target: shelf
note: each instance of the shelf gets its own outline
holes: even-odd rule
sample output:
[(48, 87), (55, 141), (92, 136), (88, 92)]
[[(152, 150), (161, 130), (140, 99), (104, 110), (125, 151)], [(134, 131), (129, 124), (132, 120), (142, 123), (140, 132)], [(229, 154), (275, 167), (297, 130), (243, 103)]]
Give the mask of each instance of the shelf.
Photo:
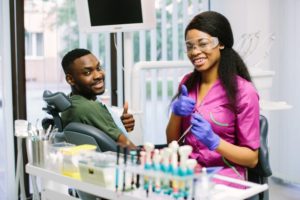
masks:
[(285, 110), (290, 109), (293, 107), (286, 102), (284, 101), (273, 101), (261, 100), (259, 101), (260, 107), (260, 109), (264, 111), (268, 111)]
[(251, 76), (254, 83), (258, 90), (263, 89), (270, 89), (272, 86), (273, 82), (273, 78), (275, 74), (275, 72), (274, 71), (259, 69), (261, 68), (249, 68), (249, 72)]

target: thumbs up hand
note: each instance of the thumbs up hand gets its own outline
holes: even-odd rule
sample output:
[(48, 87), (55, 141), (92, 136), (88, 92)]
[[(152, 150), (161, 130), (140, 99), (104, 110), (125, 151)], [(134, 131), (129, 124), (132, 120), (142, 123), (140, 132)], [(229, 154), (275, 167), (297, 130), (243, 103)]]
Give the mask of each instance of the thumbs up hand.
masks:
[(121, 120), (127, 132), (129, 132), (133, 130), (134, 129), (135, 121), (133, 117), (133, 115), (128, 113), (128, 102), (125, 102), (125, 103), (123, 107), (123, 112), (121, 118)]
[(123, 108), (123, 113), (121, 114), (128, 114), (128, 102), (125, 102)]
[(188, 96), (188, 91), (185, 85), (182, 85), (181, 88), (181, 94), (172, 104), (172, 111), (175, 115), (180, 116), (187, 116), (192, 114), (194, 110), (195, 104), (196, 104), (195, 100), (189, 97)]

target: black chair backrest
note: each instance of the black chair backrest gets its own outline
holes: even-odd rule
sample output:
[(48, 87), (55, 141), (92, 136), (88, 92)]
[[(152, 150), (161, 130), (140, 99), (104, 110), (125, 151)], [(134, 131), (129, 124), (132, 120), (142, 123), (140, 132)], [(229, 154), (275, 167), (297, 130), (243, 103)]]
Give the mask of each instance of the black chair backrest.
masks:
[(258, 164), (258, 167), (262, 169), (256, 172), (258, 173), (258, 174), (265, 177), (268, 177), (272, 175), (271, 167), (269, 161), (269, 157), (268, 138), (268, 122), (265, 116), (261, 115), (260, 118), (260, 129), (261, 133), (260, 137), (261, 141), (261, 146), (259, 151), (260, 161)]
[[(260, 141), (259, 156), (258, 163), (255, 168), (248, 168), (248, 181), (249, 181), (261, 184), (268, 183), (268, 177), (272, 175), (271, 167), (269, 161), (269, 152), (267, 139), (268, 135), (268, 122), (265, 116), (261, 115), (260, 116)], [(269, 199), (269, 195), (268, 190), (263, 192), (262, 192), (255, 196), (249, 199), (254, 200), (267, 200)]]
[(111, 151), (116, 152), (117, 150), (117, 143), (106, 134), (100, 130), (92, 126), (85, 124), (76, 122), (72, 122), (67, 125), (64, 129), (64, 134), (66, 138), (67, 142), (77, 145), (85, 144), (89, 144), (96, 145), (97, 147), (97, 151), (103, 152), (107, 151)]
[(249, 169), (250, 175), (253, 174), (256, 176), (264, 177), (268, 177), (272, 175), (271, 167), (269, 161), (269, 153), (267, 137), (268, 137), (268, 122), (265, 116), (261, 115), (260, 116), (260, 141), (259, 156), (258, 163), (256, 167), (252, 169)]
[(49, 118), (43, 119), (43, 121), (42, 123), (44, 128), (44, 124), (51, 124), (55, 126), (58, 130), (59, 132), (63, 131), (63, 126), (59, 113), (64, 111), (67, 109), (71, 106), (71, 103), (67, 96), (64, 93), (60, 92), (53, 93), (48, 90), (45, 90), (43, 94), (43, 99), (47, 104), (46, 108), (42, 108), (49, 114), (52, 115), (54, 123)]

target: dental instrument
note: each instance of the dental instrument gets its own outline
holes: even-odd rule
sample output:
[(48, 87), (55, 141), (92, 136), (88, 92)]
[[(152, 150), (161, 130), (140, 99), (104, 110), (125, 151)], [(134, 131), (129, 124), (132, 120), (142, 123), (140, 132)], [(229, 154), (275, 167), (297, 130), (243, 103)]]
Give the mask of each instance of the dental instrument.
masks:
[(182, 135), (177, 141), (179, 143), (190, 130), (192, 127), (192, 125), (190, 125), (184, 132)]

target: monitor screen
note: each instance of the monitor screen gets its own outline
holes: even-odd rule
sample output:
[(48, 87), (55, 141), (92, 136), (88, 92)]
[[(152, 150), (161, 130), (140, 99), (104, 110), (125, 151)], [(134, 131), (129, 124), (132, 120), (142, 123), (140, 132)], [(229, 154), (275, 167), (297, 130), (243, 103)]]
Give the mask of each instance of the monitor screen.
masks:
[(76, 0), (76, 6), (77, 18), (79, 26), (80, 31), (85, 32), (124, 32), (140, 30), (151, 29), (155, 28), (156, 24), (155, 5), (155, 0)]
[(123, 24), (142, 23), (143, 21), (141, 0), (133, 0), (127, 1), (121, 0), (88, 0), (89, 14), (90, 16), (91, 26), (115, 25), (119, 24)]

